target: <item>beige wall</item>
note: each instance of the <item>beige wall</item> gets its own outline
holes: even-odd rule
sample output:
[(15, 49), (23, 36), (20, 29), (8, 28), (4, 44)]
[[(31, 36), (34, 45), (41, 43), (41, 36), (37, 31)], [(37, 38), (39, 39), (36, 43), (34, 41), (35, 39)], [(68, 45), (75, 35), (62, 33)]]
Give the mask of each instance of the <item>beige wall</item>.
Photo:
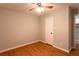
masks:
[(69, 6), (59, 6), (59, 8), (54, 11), (54, 42), (55, 46), (57, 46), (63, 49), (68, 50), (69, 50), (69, 37), (68, 39), (69, 35), (69, 26), (68, 28), (69, 24), (69, 20), (68, 22), (69, 18), (69, 15), (68, 10), (69, 12), (68, 7)]
[[(67, 51), (69, 50), (69, 37), (68, 39), (69, 32), (68, 34), (69, 28), (68, 29), (69, 20), (68, 22), (69, 18), (69, 14), (68, 11), (69, 13), (68, 6), (64, 5), (65, 6), (61, 5), (57, 5), (56, 3), (55, 8), (51, 13), (47, 14), (49, 16), (44, 15), (44, 16), (41, 17), (44, 19), (43, 21), (45, 22), (45, 18), (46, 19), (48, 17), (51, 19), (53, 18), (54, 19), (53, 24), (54, 22), (54, 28), (53, 33), (54, 31), (53, 38), (54, 38), (53, 41), (53, 45), (55, 45), (55, 46), (64, 50)], [(46, 30), (44, 27), (42, 32), (44, 33), (44, 30)], [(44, 25), (44, 23), (41, 24)], [(44, 38), (43, 40), (45, 40)]]
[(44, 41), (45, 43), (45, 21), (41, 15), (40, 20), (40, 26), (41, 24), (40, 28), (41, 26), (41, 32), (40, 30), (41, 36), (41, 41)]
[(3, 50), (17, 46), (23, 44), (29, 43), (40, 39), (39, 33), (40, 35), (39, 31), (40, 29), (39, 25), (40, 27), (40, 23), (38, 17), (30, 14), (30, 15), (26, 13), (16, 12), (18, 11), (13, 11), (6, 9), (0, 9), (0, 37), (1, 35), (0, 40), (0, 51)]

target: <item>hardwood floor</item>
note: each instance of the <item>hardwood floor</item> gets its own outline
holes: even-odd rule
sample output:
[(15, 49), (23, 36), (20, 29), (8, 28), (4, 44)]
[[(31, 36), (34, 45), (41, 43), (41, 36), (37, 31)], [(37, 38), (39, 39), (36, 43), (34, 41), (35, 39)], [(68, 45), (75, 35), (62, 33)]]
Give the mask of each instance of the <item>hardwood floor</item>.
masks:
[(69, 54), (54, 47), (48, 44), (40, 42), (36, 42), (38, 43), (29, 44), (31, 45), (26, 45), (26, 46), (14, 49), (0, 54), (0, 56), (74, 56), (72, 55), (76, 56), (79, 56), (79, 45), (78, 45), (76, 50), (72, 50), (70, 54), (69, 52)]

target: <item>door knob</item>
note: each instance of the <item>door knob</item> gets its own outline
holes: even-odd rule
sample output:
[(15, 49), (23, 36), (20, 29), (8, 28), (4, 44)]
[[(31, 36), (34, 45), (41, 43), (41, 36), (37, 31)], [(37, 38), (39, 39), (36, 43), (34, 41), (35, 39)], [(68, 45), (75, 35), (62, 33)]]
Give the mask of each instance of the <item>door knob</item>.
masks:
[(54, 34), (52, 32), (49, 34)]

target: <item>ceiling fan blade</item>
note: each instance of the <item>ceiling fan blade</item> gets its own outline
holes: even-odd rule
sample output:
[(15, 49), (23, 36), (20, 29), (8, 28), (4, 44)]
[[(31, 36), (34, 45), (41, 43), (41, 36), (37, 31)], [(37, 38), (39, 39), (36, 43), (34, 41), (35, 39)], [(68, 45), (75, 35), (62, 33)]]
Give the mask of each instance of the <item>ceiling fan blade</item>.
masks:
[(37, 3), (33, 3), (31, 4), (37, 5)]
[(31, 11), (37, 9), (35, 8), (30, 8), (32, 9), (28, 9)]
[(52, 9), (54, 7), (52, 6), (43, 6), (44, 8), (48, 8)]

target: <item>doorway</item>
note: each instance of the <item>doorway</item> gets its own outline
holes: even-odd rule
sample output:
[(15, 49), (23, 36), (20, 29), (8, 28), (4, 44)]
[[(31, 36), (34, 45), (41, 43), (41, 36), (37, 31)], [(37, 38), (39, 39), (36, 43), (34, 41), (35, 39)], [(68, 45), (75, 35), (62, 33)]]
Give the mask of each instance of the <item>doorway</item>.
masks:
[(77, 17), (76, 16), (78, 13), (78, 9), (73, 7), (70, 7), (69, 10), (69, 41), (70, 39), (69, 44), (69, 49), (71, 50), (76, 48), (76, 34), (75, 36), (76, 33), (75, 29), (76, 31), (76, 25), (75, 24)]
[(79, 43), (79, 15), (76, 15), (75, 18), (74, 30), (74, 35), (75, 47), (77, 43), (78, 45)]

